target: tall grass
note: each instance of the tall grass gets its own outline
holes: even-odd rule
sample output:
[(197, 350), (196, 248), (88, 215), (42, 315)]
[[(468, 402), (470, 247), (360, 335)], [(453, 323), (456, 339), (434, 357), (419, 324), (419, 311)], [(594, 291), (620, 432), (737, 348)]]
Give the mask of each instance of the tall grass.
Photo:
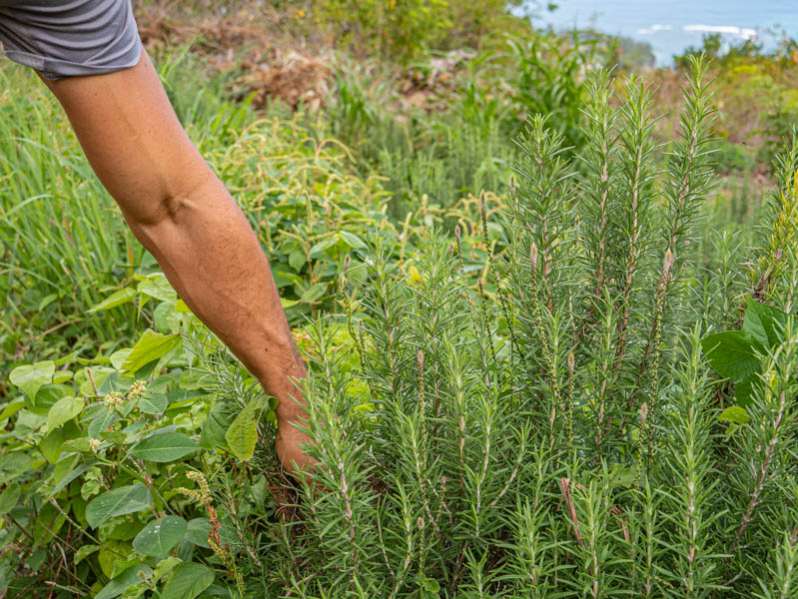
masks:
[[(67, 337), (76, 332), (62, 329), (75, 322), (74, 315), (98, 301), (115, 276), (125, 272), (140, 255), (124, 232), (124, 227), (81, 154), (76, 141), (66, 130), (68, 125), (43, 85), (33, 85), (33, 76), (19, 68), (6, 66), (0, 72), (0, 80), (8, 101), (0, 103), (0, 160), (3, 183), (0, 193), (0, 233), (5, 250), (0, 259), (3, 275), (0, 287), (3, 297), (5, 348), (10, 353), (17, 340), (24, 339), (27, 326), (40, 334), (49, 328), (58, 327)], [(126, 319), (111, 318), (104, 321), (97, 320), (86, 323), (96, 335), (109, 340)]]

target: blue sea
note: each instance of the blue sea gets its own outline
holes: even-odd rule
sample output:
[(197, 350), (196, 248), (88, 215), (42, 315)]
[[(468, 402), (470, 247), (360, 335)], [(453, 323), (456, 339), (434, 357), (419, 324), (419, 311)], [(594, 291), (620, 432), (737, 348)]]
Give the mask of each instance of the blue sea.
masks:
[(700, 46), (704, 35), (719, 32), (726, 44), (738, 43), (747, 39), (759, 41), (767, 48), (773, 48), (784, 33), (793, 37), (798, 36), (798, 0), (559, 0), (557, 9), (553, 12), (537, 11), (536, 23), (550, 24), (557, 29), (592, 27), (611, 34), (617, 34), (650, 43), (659, 65), (671, 64), (673, 55), (681, 52), (689, 46)]

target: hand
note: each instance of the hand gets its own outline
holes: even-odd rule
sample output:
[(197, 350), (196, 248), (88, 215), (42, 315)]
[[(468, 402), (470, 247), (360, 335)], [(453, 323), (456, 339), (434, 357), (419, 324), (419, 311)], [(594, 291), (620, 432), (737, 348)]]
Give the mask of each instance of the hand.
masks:
[(278, 428), (275, 445), (279, 460), (286, 471), (296, 478), (302, 470), (308, 476), (315, 468), (317, 462), (304, 451), (305, 446), (312, 444), (311, 438), (302, 431), (297, 429), (295, 425), (300, 426), (304, 423), (304, 413), (301, 417), (297, 416), (290, 418), (278, 418)]

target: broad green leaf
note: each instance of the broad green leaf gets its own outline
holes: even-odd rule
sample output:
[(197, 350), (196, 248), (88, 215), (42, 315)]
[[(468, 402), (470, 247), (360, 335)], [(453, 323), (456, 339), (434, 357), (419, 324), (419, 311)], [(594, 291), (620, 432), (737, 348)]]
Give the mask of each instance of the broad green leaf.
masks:
[(87, 557), (91, 555), (99, 550), (99, 545), (88, 544), (80, 547), (75, 554), (74, 559), (74, 563), (76, 566)]
[(355, 249), (366, 249), (367, 247), (366, 243), (361, 240), (357, 235), (348, 231), (341, 231), (340, 234), (344, 241), (348, 244), (350, 248)]
[(33, 457), (29, 454), (21, 452), (5, 453), (0, 451), (0, 485), (4, 484), (24, 474), (30, 474), (30, 471), (46, 463), (46, 461), (42, 459), (40, 464), (37, 464)]
[(102, 406), (95, 414), (88, 426), (88, 437), (98, 438), (100, 434), (110, 429), (113, 424), (119, 419), (119, 416), (113, 408), (108, 406)]
[(80, 458), (76, 454), (64, 459), (56, 465), (53, 477), (54, 486), (50, 490), (50, 495), (56, 495), (75, 479), (82, 475), (92, 467), (88, 464), (82, 464), (78, 467), (74, 467)]
[(761, 303), (751, 297), (747, 303), (744, 317), (743, 330), (750, 334), (764, 348), (773, 347), (779, 344), (783, 333), (783, 327), (786, 323), (787, 315), (779, 310)]
[(132, 348), (123, 348), (114, 352), (109, 356), (109, 360), (111, 364), (116, 370), (121, 371), (124, 366), (125, 362), (132, 351)]
[(761, 385), (761, 381), (758, 376), (755, 374), (745, 379), (734, 383), (735, 399), (740, 406), (747, 406), (751, 404), (754, 392)]
[(338, 241), (338, 237), (335, 235), (331, 235), (331, 236), (318, 242), (311, 247), (310, 254), (310, 258), (317, 258), (323, 254), (329, 249), (336, 245)]
[(160, 301), (169, 302), (174, 302), (177, 298), (177, 294), (163, 273), (155, 273), (148, 276), (138, 284), (138, 292)]
[(16, 484), (12, 484), (5, 489), (0, 495), (0, 516), (7, 514), (15, 507), (21, 494), (21, 487)]
[(170, 574), (176, 567), (182, 563), (182, 560), (174, 556), (170, 556), (159, 561), (155, 568), (153, 579), (156, 581), (160, 581)]
[(171, 577), (161, 593), (161, 599), (194, 599), (198, 596), (214, 582), (214, 572), (202, 564), (190, 562), (184, 562), (176, 567)]
[(303, 291), (299, 301), (306, 303), (315, 303), (324, 295), (327, 289), (327, 283), (316, 283)]
[(142, 413), (154, 415), (161, 414), (165, 411), (168, 406), (168, 399), (164, 393), (156, 390), (150, 391), (149, 390), (138, 400), (138, 406)]
[(202, 426), (200, 438), (200, 442), (206, 449), (226, 448), (226, 442), (225, 435), (236, 414), (234, 414), (228, 407), (228, 405), (225, 401), (215, 400)]
[(750, 377), (760, 369), (760, 361), (755, 352), (754, 347), (755, 341), (749, 334), (743, 331), (728, 331), (710, 335), (701, 340), (702, 348), (713, 369), (720, 375), (733, 381), (742, 381)]
[(25, 407), (25, 400), (20, 398), (4, 405), (3, 409), (0, 412), (0, 422), (9, 418), (20, 410)]
[(305, 253), (299, 250), (293, 250), (289, 255), (288, 260), (289, 264), (295, 271), (299, 272), (306, 263), (306, 257)]
[(143, 440), (131, 449), (131, 455), (146, 461), (166, 463), (177, 460), (196, 451), (200, 447), (195, 441), (183, 433), (175, 432), (168, 432), (152, 435)]
[(93, 599), (114, 599), (122, 594), (131, 587), (137, 585), (142, 579), (142, 577), (148, 577), (152, 575), (152, 569), (143, 563), (130, 568), (106, 584)]
[(80, 397), (64, 397), (56, 402), (50, 409), (48, 413), (47, 420), (48, 430), (52, 431), (79, 415), (84, 407), (84, 400)]
[(92, 307), (88, 311), (88, 313), (94, 313), (111, 309), (130, 302), (136, 297), (136, 290), (129, 288), (123, 288), (115, 292), (102, 301)]
[(78, 437), (78, 438), (65, 441), (62, 446), (62, 452), (71, 452), (88, 453), (92, 451), (91, 446), (91, 439), (87, 437)]
[(211, 527), (209, 519), (204, 517), (199, 517), (193, 519), (188, 522), (185, 537), (187, 541), (204, 548), (209, 548), (208, 538), (210, 533)]
[(39, 510), (33, 523), (33, 537), (36, 544), (44, 545), (48, 543), (57, 536), (60, 529), (66, 521), (66, 515), (54, 505), (48, 502), (43, 504)]
[(40, 388), (36, 396), (35, 404), (29, 408), (38, 415), (46, 415), (51, 407), (60, 399), (74, 394), (74, 389), (70, 386), (64, 385), (46, 384)]
[(66, 370), (60, 370), (55, 372), (52, 383), (55, 385), (60, 385), (66, 383), (70, 381), (74, 378), (74, 373), (70, 371)]
[(132, 552), (130, 544), (119, 540), (111, 539), (103, 542), (99, 550), (98, 557), (98, 562), (103, 573), (109, 578), (113, 578), (122, 573), (139, 561)]
[(718, 420), (721, 422), (728, 422), (742, 425), (746, 424), (750, 421), (750, 417), (745, 409), (739, 406), (730, 406), (721, 412), (718, 416)]
[(86, 520), (91, 528), (96, 528), (112, 517), (137, 512), (150, 507), (150, 492), (143, 484), (137, 483), (108, 491), (94, 498), (86, 507)]
[(288, 309), (293, 307), (300, 303), (298, 300), (293, 300), (282, 298), (281, 299), (281, 304), (283, 308), (283, 309), (288, 310)]
[(75, 376), (75, 383), (79, 385), (79, 393), (85, 397), (93, 397), (96, 390), (103, 394), (105, 384), (112, 375), (118, 375), (116, 369), (105, 366), (92, 366), (78, 371)]
[(273, 271), (275, 282), (278, 288), (282, 288), (291, 285), (300, 285), (304, 279), (295, 273), (288, 271), (281, 270), (278, 268), (274, 268)]
[(154, 324), (159, 331), (165, 333), (179, 333), (182, 317), (175, 309), (176, 302), (163, 302), (158, 305), (153, 313)]
[(49, 432), (39, 443), (39, 449), (49, 463), (54, 464), (58, 461), (64, 441), (64, 434), (63, 429), (59, 427)]
[(262, 402), (258, 399), (251, 401), (235, 418), (228, 429), (225, 435), (225, 439), (231, 452), (240, 460), (247, 461), (253, 457), (257, 441), (257, 431), (258, 423)]
[(133, 541), (133, 548), (141, 554), (160, 559), (165, 558), (174, 547), (184, 538), (187, 528), (187, 523), (183, 518), (169, 515), (147, 524), (136, 536)]
[(123, 372), (132, 374), (151, 362), (159, 359), (177, 347), (178, 347), (181, 341), (180, 335), (164, 335), (156, 332), (148, 328), (134, 346), (123, 364)]
[(20, 366), (12, 370), (9, 377), (10, 382), (20, 388), (29, 399), (33, 400), (41, 387), (51, 382), (55, 371), (55, 365), (53, 361), (43, 361), (28, 365)]

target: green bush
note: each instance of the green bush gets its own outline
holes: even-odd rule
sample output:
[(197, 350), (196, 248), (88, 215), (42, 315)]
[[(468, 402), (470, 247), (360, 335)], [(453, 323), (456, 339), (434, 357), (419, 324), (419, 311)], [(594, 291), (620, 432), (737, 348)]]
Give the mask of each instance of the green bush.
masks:
[(511, 24), (515, 27), (530, 31), (528, 24), (510, 14), (509, 7), (521, 5), (520, 1), (491, 0), (475, 3), (463, 3), (446, 0), (391, 0), (385, 1), (369, 0), (365, 1), (345, 0), (313, 0), (310, 8), (319, 27), (332, 33), (338, 46), (348, 45), (361, 54), (376, 54), (380, 57), (405, 62), (417, 57), (425, 50), (467, 46), (479, 47), (485, 35), (503, 25)]
[(541, 114), (547, 116), (549, 125), (564, 136), (566, 145), (570, 148), (580, 148), (584, 140), (582, 125), (582, 108), (586, 100), (586, 75), (592, 69), (603, 66), (611, 54), (606, 54), (610, 49), (602, 42), (613, 41), (589, 32), (574, 31), (570, 36), (541, 33), (532, 37), (511, 40), (509, 61), (513, 73), (512, 86), (513, 90), (512, 101), (520, 122), (528, 115)]
[[(44, 151), (23, 118), (48, 120), (52, 106), (23, 101), (3, 107), (11, 135), (4, 145), (26, 170), (3, 169), (10, 191), (0, 197), (3, 267), (16, 278), (0, 283), (7, 302), (3, 322), (29, 322), (32, 330), (51, 325), (50, 305), (97, 327), (94, 346), (72, 333), (43, 353), (15, 352), (0, 417), (0, 587), (9, 596), (129, 598), (292, 597), (791, 597), (796, 595), (798, 504), (793, 442), (797, 429), (795, 296), (798, 289), (798, 143), (781, 158), (778, 190), (760, 211), (744, 211), (713, 194), (712, 108), (701, 62), (692, 61), (678, 138), (659, 159), (649, 92), (634, 76), (619, 87), (602, 71), (578, 83), (582, 115), (572, 122), (556, 114), (530, 117), (512, 156), (513, 176), (489, 152), (497, 123), (489, 97), (468, 96), (454, 114), (470, 127), (464, 132), (437, 130), (445, 172), (462, 172), (450, 197), (479, 188), (481, 164), (507, 196), (482, 191), (445, 209), (420, 202), (400, 224), (386, 215), (386, 182), (353, 174), (346, 148), (292, 119), (256, 118), (244, 107), (185, 102), (178, 112), (262, 235), (294, 317), (314, 317), (296, 336), (310, 366), (308, 427), (319, 463), (315, 485), (294, 490), (281, 476), (273, 448), (273, 402), (195, 319), (142, 252), (132, 264), (121, 227), (95, 240), (109, 203), (80, 165), (63, 171), (78, 151), (56, 119), (58, 156)], [(37, 249), (58, 209), (75, 221), (69, 232), (83, 244), (57, 255)], [(347, 135), (370, 137), (359, 127), (374, 117), (353, 92), (345, 109)], [(27, 210), (25, 202), (58, 190), (54, 212)], [(34, 283), (42, 278), (66, 293), (47, 303)], [(89, 213), (73, 199), (87, 190)], [(65, 173), (48, 182), (46, 171)]]
[[(770, 232), (747, 251), (760, 257), (750, 274), (726, 246), (696, 248), (700, 219), (712, 184), (709, 98), (700, 63), (694, 63), (681, 123), (681, 138), (671, 148), (665, 173), (656, 168), (648, 92), (632, 79), (621, 107), (615, 111), (606, 77), (590, 83), (584, 163), (577, 166), (564, 155), (562, 137), (550, 131), (541, 117), (532, 120), (524, 137), (512, 204), (502, 219), (503, 243), (476, 278), (463, 265), (459, 243), (433, 236), (409, 267), (401, 268), (377, 252), (367, 285), (351, 291), (363, 308), (352, 313), (347, 326), (361, 361), (356, 367), (321, 325), (314, 334), (318, 357), (310, 386), (312, 431), (320, 464), (318, 488), (306, 489), (299, 531), (289, 550), (302, 575), (282, 581), (298, 596), (419, 597), (794, 596), (797, 522), (795, 471), (791, 448), (796, 430), (796, 334), (792, 318), (796, 274), (794, 157), (786, 159), (783, 191), (770, 207)], [(737, 310), (747, 295), (747, 306), (741, 329)]]

